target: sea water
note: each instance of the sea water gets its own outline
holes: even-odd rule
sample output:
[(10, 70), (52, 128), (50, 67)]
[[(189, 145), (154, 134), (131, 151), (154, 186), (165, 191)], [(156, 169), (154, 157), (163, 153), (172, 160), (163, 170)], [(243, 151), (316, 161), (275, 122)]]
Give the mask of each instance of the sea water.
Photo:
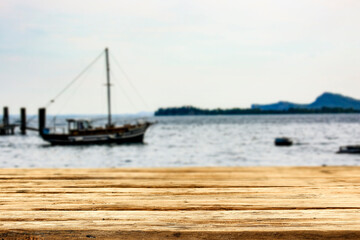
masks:
[[(28, 131), (28, 135), (0, 136), (0, 168), (43, 168), (64, 167), (87, 168), (110, 167), (171, 167), (194, 166), (303, 166), (360, 165), (360, 154), (336, 154), (341, 145), (353, 145), (360, 144), (360, 114), (332, 114), (298, 115), (251, 115), (229, 116), (189, 116), (167, 117), (153, 117), (147, 120), (158, 122), (149, 128), (145, 135), (144, 144), (73, 146), (52, 146), (40, 138), (37, 133)], [(294, 139), (294, 145), (289, 147), (275, 147), (274, 138), (283, 136)], [(65, 127), (65, 116), (60, 119), (60, 127)], [(125, 119), (119, 118), (115, 121), (121, 122)]]

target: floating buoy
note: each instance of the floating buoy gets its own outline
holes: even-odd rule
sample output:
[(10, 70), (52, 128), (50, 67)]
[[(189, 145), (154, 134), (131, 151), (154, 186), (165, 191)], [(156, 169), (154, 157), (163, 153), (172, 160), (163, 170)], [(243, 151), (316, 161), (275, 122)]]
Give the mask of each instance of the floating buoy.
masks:
[(285, 137), (281, 137), (279, 138), (275, 138), (274, 144), (276, 145), (274, 146), (289, 146), (293, 145), (293, 143), (292, 139)]

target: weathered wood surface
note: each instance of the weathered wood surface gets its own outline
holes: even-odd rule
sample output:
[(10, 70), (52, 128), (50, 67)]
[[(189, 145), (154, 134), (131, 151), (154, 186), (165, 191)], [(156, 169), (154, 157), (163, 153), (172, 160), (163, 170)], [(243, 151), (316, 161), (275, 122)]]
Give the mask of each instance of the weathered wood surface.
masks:
[(162, 239), (328, 239), (360, 239), (360, 167), (258, 167), (216, 168), (91, 169), (0, 169), (0, 239)]

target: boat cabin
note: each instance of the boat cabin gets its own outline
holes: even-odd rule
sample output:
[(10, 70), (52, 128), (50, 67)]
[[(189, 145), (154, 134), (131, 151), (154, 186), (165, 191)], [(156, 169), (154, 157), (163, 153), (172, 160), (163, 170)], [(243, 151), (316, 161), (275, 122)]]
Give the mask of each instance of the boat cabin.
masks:
[(69, 132), (76, 131), (84, 131), (92, 129), (92, 126), (90, 121), (89, 120), (79, 119), (68, 119), (66, 120), (68, 123), (68, 128)]

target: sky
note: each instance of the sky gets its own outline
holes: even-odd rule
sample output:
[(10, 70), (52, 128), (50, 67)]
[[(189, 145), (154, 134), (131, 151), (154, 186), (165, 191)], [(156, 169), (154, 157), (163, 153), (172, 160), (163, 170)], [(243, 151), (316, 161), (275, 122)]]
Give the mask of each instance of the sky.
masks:
[[(110, 63), (112, 74), (112, 108), (114, 113), (133, 113), (141, 111), (153, 111), (160, 107), (170, 107), (188, 105), (204, 108), (248, 108), (254, 103), (271, 103), (284, 100), (307, 104), (324, 92), (339, 93), (360, 99), (360, 1), (356, 0), (221, 0), (119, 0), (115, 1), (101, 0), (61, 0), (1, 0), (0, 7), (0, 106), (10, 106), (10, 113), (17, 113), (20, 107), (27, 107), (29, 113), (34, 113), (49, 102), (108, 46), (111, 52)], [(102, 58), (64, 94), (59, 97), (47, 110), (53, 114), (81, 113), (106, 113), (105, 62)]]

